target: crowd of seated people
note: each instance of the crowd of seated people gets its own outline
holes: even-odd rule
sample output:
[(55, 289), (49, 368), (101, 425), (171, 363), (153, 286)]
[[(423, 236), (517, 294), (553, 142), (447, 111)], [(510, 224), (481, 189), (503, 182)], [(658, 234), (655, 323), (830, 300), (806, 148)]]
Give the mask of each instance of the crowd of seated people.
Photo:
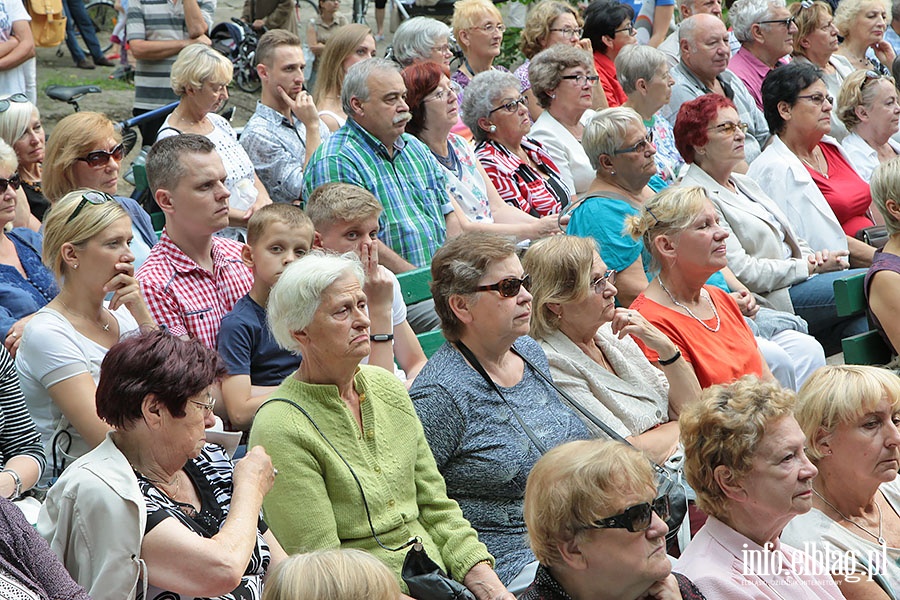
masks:
[[(150, 194), (165, 223), (157, 234), (144, 207), (117, 193), (123, 140), (106, 116), (85, 111), (60, 120), (46, 140), (37, 107), (16, 91), (0, 95), (0, 518), (0, 597), (39, 598), (284, 600), (308, 597), (406, 599), (415, 595), (406, 554), (421, 547), (444, 575), (478, 599), (900, 598), (900, 492), (900, 384), (889, 368), (824, 365), (845, 338), (870, 329), (866, 316), (838, 316), (833, 284), (844, 276), (864, 277), (870, 320), (894, 352), (900, 347), (900, 109), (882, 0), (813, 1), (737, 0), (730, 10), (730, 32), (718, 1), (684, 0), (678, 30), (665, 37), (672, 2), (658, 2), (651, 25), (641, 4), (594, 0), (583, 10), (560, 0), (542, 0), (532, 9), (520, 41), (528, 60), (513, 75), (498, 63), (506, 29), (503, 11), (487, 0), (460, 0), (451, 26), (420, 16), (401, 25), (388, 58), (376, 58), (376, 37), (365, 24), (345, 24), (328, 0), (316, 36), (316, 95), (305, 90), (303, 41), (277, 28), (259, 39), (260, 101), (241, 138), (216, 111), (227, 98), (233, 65), (205, 43), (186, 43), (172, 54), (164, 77), (181, 103), (158, 127), (145, 162)], [(431, 298), (407, 305), (401, 281), (412, 271), (429, 272)], [(160, 40), (139, 40), (142, 61), (164, 57)], [(27, 497), (42, 504), (32, 528), (17, 511)], [(828, 561), (830, 548), (853, 558), (850, 572)], [(185, 0), (186, 19), (203, 20), (199, 0)], [(439, 349), (426, 356), (422, 335), (444, 337)]]

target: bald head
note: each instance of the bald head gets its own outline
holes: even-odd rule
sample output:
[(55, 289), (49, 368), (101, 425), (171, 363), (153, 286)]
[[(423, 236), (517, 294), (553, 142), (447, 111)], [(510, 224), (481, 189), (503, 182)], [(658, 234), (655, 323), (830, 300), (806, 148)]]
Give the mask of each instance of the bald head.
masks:
[(692, 72), (704, 79), (712, 79), (726, 69), (730, 58), (730, 49), (728, 33), (724, 23), (717, 17), (711, 14), (699, 14), (688, 18), (681, 23), (678, 30), (681, 59)]
[(722, 16), (722, 0), (682, 0), (679, 8), (684, 19), (700, 14), (711, 14), (719, 18)]

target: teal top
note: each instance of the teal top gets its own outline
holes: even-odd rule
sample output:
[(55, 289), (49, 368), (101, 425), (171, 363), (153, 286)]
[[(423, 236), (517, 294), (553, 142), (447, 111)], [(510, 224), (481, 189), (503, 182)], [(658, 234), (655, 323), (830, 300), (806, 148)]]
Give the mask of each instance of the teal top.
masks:
[[(428, 555), (460, 582), (477, 562), (493, 560), (454, 500), (447, 498), (446, 489), (405, 386), (392, 374), (378, 367), (361, 365), (354, 378), (355, 387), (360, 396), (362, 430), (334, 385), (312, 385), (289, 376), (270, 398), (287, 398), (302, 406), (353, 469), (364, 490), (374, 528), (383, 544), (392, 548), (401, 545), (413, 536), (421, 536)], [(288, 554), (339, 547), (365, 549), (390, 567), (400, 581), (400, 571), (407, 551), (389, 552), (378, 546), (371, 533), (360, 491), (349, 469), (304, 414), (286, 402), (268, 401), (257, 413), (250, 434), (250, 446), (263, 445), (279, 474), (263, 505), (266, 522)]]

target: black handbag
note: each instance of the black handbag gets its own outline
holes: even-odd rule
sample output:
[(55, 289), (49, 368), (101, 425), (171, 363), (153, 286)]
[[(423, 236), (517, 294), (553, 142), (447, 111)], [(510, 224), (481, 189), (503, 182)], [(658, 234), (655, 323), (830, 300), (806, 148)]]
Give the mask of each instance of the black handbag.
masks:
[[(663, 467), (648, 458), (657, 474), (658, 492), (669, 497), (669, 516), (666, 520), (669, 530), (666, 536), (667, 544), (673, 543), (688, 511), (688, 503), (680, 471), (677, 480)], [(566, 392), (560, 388), (513, 345), (510, 350), (521, 358), (532, 370), (562, 397), (613, 440), (632, 446), (628, 441), (590, 412)], [(529, 438), (542, 455), (548, 450), (508, 401), (472, 352), (461, 341), (455, 342), (460, 352), (473, 367), (498, 393)]]
[(882, 249), (890, 238), (885, 225), (877, 225), (876, 226), (866, 227), (858, 230), (854, 236), (857, 239), (869, 245), (878, 249)]
[(361, 495), (371, 533), (376, 543), (385, 550), (395, 553), (410, 547), (401, 570), (401, 577), (409, 588), (410, 596), (418, 600), (476, 600), (475, 596), (463, 585), (447, 576), (427, 554), (419, 537), (413, 537), (402, 545), (395, 548), (389, 547), (382, 543), (374, 529), (369, 508), (363, 488), (355, 472), (347, 461), (332, 443), (304, 408), (287, 398), (271, 398), (262, 405), (278, 401), (290, 404), (302, 413), (310, 422), (323, 439), (347, 467), (357, 486)]

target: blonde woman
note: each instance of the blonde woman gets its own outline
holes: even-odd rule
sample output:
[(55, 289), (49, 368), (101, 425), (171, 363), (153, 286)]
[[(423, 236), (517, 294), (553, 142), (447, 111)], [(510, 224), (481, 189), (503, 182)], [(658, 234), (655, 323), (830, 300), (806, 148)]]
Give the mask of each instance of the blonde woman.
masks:
[(329, 40), (320, 58), (313, 98), (321, 119), (332, 132), (337, 130), (345, 124), (347, 117), (341, 102), (341, 93), (344, 77), (347, 71), (353, 64), (376, 56), (376, 42), (368, 26), (360, 24), (349, 24), (337, 30)]
[(454, 37), (463, 53), (463, 59), (458, 69), (451, 78), (460, 88), (465, 89), (469, 83), (477, 74), (494, 69), (506, 71), (504, 67), (495, 67), (492, 62), (500, 54), (503, 35), (506, 29), (499, 11), (493, 3), (487, 0), (461, 0), (455, 3), (453, 17), (451, 25)]
[(397, 600), (401, 593), (398, 583), (387, 566), (368, 553), (357, 549), (337, 549), (317, 551), (291, 556), (278, 565), (268, 574), (262, 600), (360, 600)]
[(237, 135), (228, 121), (215, 113), (228, 99), (227, 87), (232, 78), (233, 64), (220, 53), (202, 44), (192, 44), (181, 51), (172, 67), (171, 76), (171, 87), (181, 99), (180, 104), (166, 119), (157, 136), (157, 140), (185, 133), (192, 133), (205, 136), (213, 142), (227, 172), (225, 184), (231, 194), (229, 200), (229, 227), (221, 231), (218, 235), (239, 241), (246, 240), (246, 223), (255, 210), (271, 202), (268, 192), (256, 174), (252, 161), (237, 140)]

